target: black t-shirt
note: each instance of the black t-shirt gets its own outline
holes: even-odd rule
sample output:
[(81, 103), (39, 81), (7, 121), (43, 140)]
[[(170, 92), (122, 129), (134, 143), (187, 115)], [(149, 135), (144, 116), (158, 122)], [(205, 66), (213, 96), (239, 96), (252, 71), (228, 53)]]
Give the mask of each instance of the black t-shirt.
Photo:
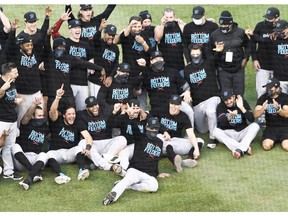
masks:
[(169, 67), (177, 69), (178, 71), (183, 69), (184, 67), (183, 46), (183, 35), (181, 30), (178, 24), (176, 24), (174, 28), (170, 29), (171, 28), (164, 27), (164, 30), (163, 35), (158, 46), (159, 50), (162, 52), (165, 63), (166, 66)]
[(192, 128), (192, 126), (187, 114), (181, 111), (176, 115), (171, 115), (169, 112), (169, 108), (162, 112), (151, 112), (152, 116), (155, 116), (159, 118), (159, 121), (161, 125), (160, 129), (160, 133), (168, 132), (171, 137), (182, 137), (182, 132), (187, 129)]
[[(90, 48), (88, 43), (80, 40), (79, 42), (75, 42), (73, 41), (69, 38), (67, 38), (66, 41), (66, 49), (69, 55), (70, 55), (78, 59), (81, 59), (87, 61), (93, 58), (93, 53), (92, 48), (91, 46)], [(87, 81), (87, 77), (88, 73), (86, 68), (73, 67), (71, 68), (70, 77), (70, 84), (77, 85), (86, 86), (88, 85)]]
[(210, 59), (205, 59), (202, 64), (196, 65), (192, 63), (188, 64), (184, 69), (184, 78), (189, 84), (190, 88), (191, 96), (193, 99), (192, 103), (194, 107), (195, 106), (200, 103), (214, 96), (219, 96), (219, 90), (217, 82), (216, 69), (214, 60), (209, 58)]
[(162, 153), (163, 141), (158, 138), (157, 136), (155, 140), (149, 140), (145, 133), (141, 133), (138, 128), (137, 124), (132, 123), (132, 128), (135, 140), (135, 144), (133, 156), (131, 160), (128, 168), (134, 168), (138, 170), (146, 173), (151, 176), (156, 177), (158, 176), (159, 172), (158, 167), (158, 163), (160, 159)]
[(49, 132), (48, 125), (47, 123), (41, 126), (36, 125), (32, 122), (36, 121), (32, 118), (27, 125), (20, 125), (20, 135), (17, 139), (16, 141), (22, 148), (24, 152), (33, 152), (38, 154), (43, 151), (43, 145), (47, 136)]
[(66, 125), (62, 116), (59, 115), (57, 120), (53, 122), (51, 121), (50, 120), (51, 127), (50, 125), (51, 137), (51, 142), (49, 148), (49, 150), (67, 149), (69, 149), (75, 146), (77, 146), (80, 140), (80, 131), (77, 125), (77, 124), (70, 125)]
[(274, 40), (270, 40), (273, 44), (272, 54), (273, 58), (272, 66), (273, 70), (273, 76), (276, 78), (281, 81), (288, 81), (287, 71), (288, 65), (288, 57), (287, 59), (288, 53), (288, 39), (278, 39)]
[(205, 57), (208, 51), (209, 47), (210, 34), (219, 27), (218, 26), (216, 23), (206, 20), (205, 24), (203, 25), (197, 25), (193, 22), (191, 22), (185, 25), (183, 31), (183, 42), (186, 48), (187, 47), (188, 49), (188, 45), (193, 44), (197, 44), (202, 47), (202, 51)]
[[(221, 101), (218, 105), (216, 111), (218, 123), (217, 121), (217, 127), (224, 130), (229, 129), (233, 129), (237, 131), (240, 131), (247, 127), (247, 121), (252, 122), (254, 121), (254, 116), (252, 111), (249, 105), (246, 100), (243, 99), (243, 105), (247, 112), (243, 114), (240, 109), (236, 106), (236, 104), (232, 107), (227, 107), (223, 101)], [(238, 114), (233, 117), (229, 122), (227, 118), (229, 114), (228, 109), (233, 112), (234, 110), (238, 110)]]
[[(135, 36), (134, 36), (130, 33), (126, 38), (123, 31), (120, 36), (120, 40), (122, 47), (123, 58), (123, 62), (130, 64), (131, 68), (130, 76), (133, 77), (138, 76), (143, 69), (143, 67), (139, 66), (137, 62), (138, 59), (143, 58), (147, 61), (145, 62), (150, 62), (149, 49), (148, 52), (145, 52), (143, 45), (139, 43), (135, 40)], [(149, 47), (151, 46), (147, 32), (141, 32), (140, 36), (142, 36), (144, 40), (145, 40)]]
[[(7, 122), (14, 122), (17, 120), (16, 105), (14, 102), (14, 101), (16, 97), (17, 91), (15, 87), (15, 85), (12, 81), (12, 83), (10, 83), (10, 88), (6, 90), (4, 95), (1, 99), (0, 97), (0, 121)], [(5, 82), (2, 78), (1, 76), (0, 78), (0, 87), (2, 87)]]
[[(288, 118), (283, 117), (279, 115), (273, 105), (273, 100), (266, 94), (268, 93), (265, 93), (261, 96), (260, 96), (258, 100), (256, 105), (260, 105), (262, 106), (265, 101), (268, 100), (268, 105), (265, 114), (266, 123), (266, 127), (288, 127)], [(288, 105), (288, 95), (284, 93), (281, 93), (275, 100), (279, 105), (279, 107), (283, 108), (284, 105)]]
[[(127, 144), (130, 144), (135, 143), (134, 136), (133, 134), (131, 121), (132, 121), (137, 125), (140, 132), (143, 133), (144, 133), (146, 124), (146, 120), (140, 121), (140, 117), (139, 117), (135, 119), (129, 119), (129, 115), (126, 113), (124, 114), (118, 115), (114, 120), (114, 127), (116, 128), (120, 128), (121, 132), (121, 136), (122, 134), (127, 140)], [(147, 119), (149, 118), (148, 116)]]
[(184, 85), (186, 81), (183, 79), (176, 69), (165, 67), (164, 71), (160, 72), (155, 72), (152, 70), (146, 71), (143, 75), (143, 88), (146, 88), (147, 91), (149, 96), (151, 107), (151, 109), (154, 109), (158, 107), (163, 107), (163, 105), (166, 109), (166, 106), (172, 94), (178, 94), (179, 89)]
[(99, 140), (108, 139), (112, 138), (111, 130), (111, 126), (113, 123), (113, 119), (112, 112), (107, 112), (109, 111), (100, 109), (98, 115), (94, 116), (91, 114), (86, 110), (78, 111), (77, 113), (77, 117), (76, 121), (78, 126), (79, 126), (80, 131), (82, 131), (87, 130), (90, 134), (92, 136), (93, 140)]

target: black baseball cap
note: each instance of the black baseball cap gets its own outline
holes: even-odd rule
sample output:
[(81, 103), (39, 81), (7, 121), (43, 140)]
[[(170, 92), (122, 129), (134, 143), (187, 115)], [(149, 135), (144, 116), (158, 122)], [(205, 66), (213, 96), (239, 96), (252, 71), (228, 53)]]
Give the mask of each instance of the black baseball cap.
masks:
[(81, 28), (82, 25), (80, 21), (81, 20), (75, 19), (73, 20), (71, 20), (68, 25), (68, 29), (69, 29), (80, 26)]
[(122, 72), (125, 72), (130, 73), (131, 71), (131, 69), (130, 64), (126, 63), (122, 62), (124, 63), (119, 64), (118, 68), (116, 69)]
[(109, 24), (104, 28), (104, 32), (110, 35), (117, 35), (116, 31), (117, 33), (117, 30), (116, 26), (112, 25), (113, 24)]
[(24, 21), (27, 22), (32, 23), (38, 20), (38, 19), (35, 12), (30, 11), (24, 14)]
[(226, 89), (228, 90), (223, 90), (221, 93), (221, 98), (224, 100), (226, 100), (234, 95), (233, 91), (230, 89)]
[(155, 50), (157, 51), (153, 51), (150, 56), (150, 58), (151, 60), (157, 57), (163, 57), (163, 55), (161, 51)]
[(146, 126), (151, 129), (158, 129), (160, 128), (160, 124), (159, 121), (157, 117), (152, 117), (148, 119), (147, 122)]
[(228, 11), (223, 11), (220, 16), (219, 20), (219, 24), (222, 25), (229, 25), (233, 23), (233, 18), (230, 12)]
[(152, 17), (150, 13), (149, 14), (148, 10), (143, 10), (145, 11), (141, 11), (139, 14), (140, 18), (141, 16), (142, 21), (146, 19), (150, 19), (152, 22)]
[(268, 18), (266, 19), (271, 19), (278, 18), (280, 15), (280, 13), (278, 9), (274, 7), (271, 7), (267, 9), (266, 14), (262, 17)]
[(140, 107), (140, 101), (137, 99), (133, 98), (128, 101), (129, 106), (132, 106), (132, 103), (134, 107)]
[(194, 7), (192, 11), (192, 15), (191, 17), (195, 19), (199, 19), (203, 17), (205, 13), (205, 9), (204, 8), (200, 6), (195, 6), (197, 7)]
[(266, 85), (261, 86), (264, 87), (268, 87), (266, 88), (271, 89), (273, 87), (279, 87), (280, 85), (280, 81), (276, 78), (272, 78), (268, 80)]
[(17, 37), (16, 40), (16, 44), (18, 45), (27, 43), (32, 42), (32, 38), (29, 34), (22, 32), (24, 33), (20, 33)]
[(91, 107), (100, 103), (98, 101), (95, 97), (96, 96), (89, 96), (89, 97), (85, 99), (86, 107)]
[(276, 25), (274, 29), (272, 30), (275, 32), (282, 32), (284, 30), (288, 28), (288, 24), (287, 21), (283, 20), (278, 20), (276, 23)]
[(182, 99), (179, 95), (172, 95), (169, 101), (170, 104), (181, 105)]
[(80, 4), (80, 10), (92, 9), (93, 8), (91, 4)]
[(58, 47), (61, 46), (66, 46), (66, 40), (62, 37), (56, 37), (53, 42), (53, 50)]

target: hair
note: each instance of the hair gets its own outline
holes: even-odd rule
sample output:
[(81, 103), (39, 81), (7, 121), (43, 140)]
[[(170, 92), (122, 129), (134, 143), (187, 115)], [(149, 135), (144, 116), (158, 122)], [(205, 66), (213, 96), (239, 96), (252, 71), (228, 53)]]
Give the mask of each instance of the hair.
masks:
[(133, 20), (142, 22), (142, 18), (139, 16), (132, 16), (131, 18), (130, 16), (129, 23)]
[(189, 51), (193, 50), (197, 50), (200, 49), (201, 51), (201, 46), (198, 44), (189, 44), (188, 47)]
[(8, 73), (12, 71), (12, 69), (17, 68), (16, 64), (11, 62), (6, 63), (2, 64), (1, 70), (2, 74), (2, 75), (6, 75)]
[(171, 8), (166, 8), (163, 13), (164, 16), (165, 13), (169, 13), (172, 12), (175, 17), (175, 11)]
[[(81, 19), (82, 17), (82, 13), (81, 15), (80, 10), (77, 15), (78, 19)], [(94, 16), (94, 10), (92, 8), (92, 13), (91, 18), (95, 17)]]

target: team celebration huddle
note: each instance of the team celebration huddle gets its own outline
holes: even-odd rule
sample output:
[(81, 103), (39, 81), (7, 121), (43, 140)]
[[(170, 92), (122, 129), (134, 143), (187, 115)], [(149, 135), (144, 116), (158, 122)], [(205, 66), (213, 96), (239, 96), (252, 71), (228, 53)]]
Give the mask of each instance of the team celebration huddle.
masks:
[[(288, 78), (287, 74), (288, 62), (288, 23), (280, 17), (280, 10), (275, 7), (269, 7), (264, 11), (254, 29), (249, 28), (241, 28), (229, 10), (219, 11), (219, 17), (214, 19), (205, 16), (205, 8), (201, 6), (191, 7), (191, 20), (187, 23), (177, 17), (173, 8), (163, 9), (161, 20), (153, 20), (157, 25), (152, 25), (152, 15), (144, 8), (127, 19), (127, 26), (123, 29), (119, 29), (108, 19), (118, 5), (108, 5), (102, 13), (95, 15), (91, 4), (81, 4), (75, 8), (70, 5), (63, 5), (63, 14), (54, 14), (52, 8), (48, 7), (42, 12), (46, 14), (40, 29), (38, 15), (33, 10), (23, 14), (24, 29), (20, 29), (21, 21), (12, 17), (5, 13), (5, 7), (0, 7), (0, 138), (1, 162), (0, 171), (5, 179), (12, 179), (18, 181), (21, 188), (28, 191), (34, 183), (43, 181), (42, 171), (48, 169), (53, 171), (55, 184), (65, 184), (75, 179), (62, 170), (61, 164), (77, 164), (79, 171), (76, 175), (79, 183), (100, 170), (108, 171), (120, 177), (102, 200), (103, 205), (108, 205), (118, 200), (126, 189), (148, 192), (156, 192), (159, 186), (157, 178), (167, 178), (171, 174), (159, 171), (158, 165), (161, 158), (166, 157), (171, 163), (171, 170), (181, 173), (185, 169), (191, 169), (201, 162), (201, 149), (205, 146), (212, 149), (224, 144), (235, 159), (241, 159), (252, 155), (251, 144), (262, 127), (261, 144), (263, 149), (269, 152), (277, 143), (288, 152)], [(245, 97), (245, 69), (248, 63), (254, 64), (257, 97), (255, 107), (251, 107)], [(51, 16), (56, 16), (57, 22), (51, 23)], [(68, 31), (68, 37), (64, 37), (60, 32)], [(207, 134), (208, 141), (203, 140)]]

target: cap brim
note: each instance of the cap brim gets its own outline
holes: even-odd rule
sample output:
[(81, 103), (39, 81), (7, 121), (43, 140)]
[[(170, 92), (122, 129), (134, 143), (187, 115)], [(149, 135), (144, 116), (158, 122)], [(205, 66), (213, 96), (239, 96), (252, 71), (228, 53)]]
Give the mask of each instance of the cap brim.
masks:
[(284, 28), (275, 28), (274, 27), (273, 32), (281, 32), (286, 29)]
[(195, 19), (200, 19), (205, 15), (192, 15), (191, 17)]
[(34, 19), (30, 20), (26, 20), (26, 22), (32, 23), (37, 21), (39, 19)]
[(270, 20), (275, 18), (266, 14), (262, 17), (269, 19)]

